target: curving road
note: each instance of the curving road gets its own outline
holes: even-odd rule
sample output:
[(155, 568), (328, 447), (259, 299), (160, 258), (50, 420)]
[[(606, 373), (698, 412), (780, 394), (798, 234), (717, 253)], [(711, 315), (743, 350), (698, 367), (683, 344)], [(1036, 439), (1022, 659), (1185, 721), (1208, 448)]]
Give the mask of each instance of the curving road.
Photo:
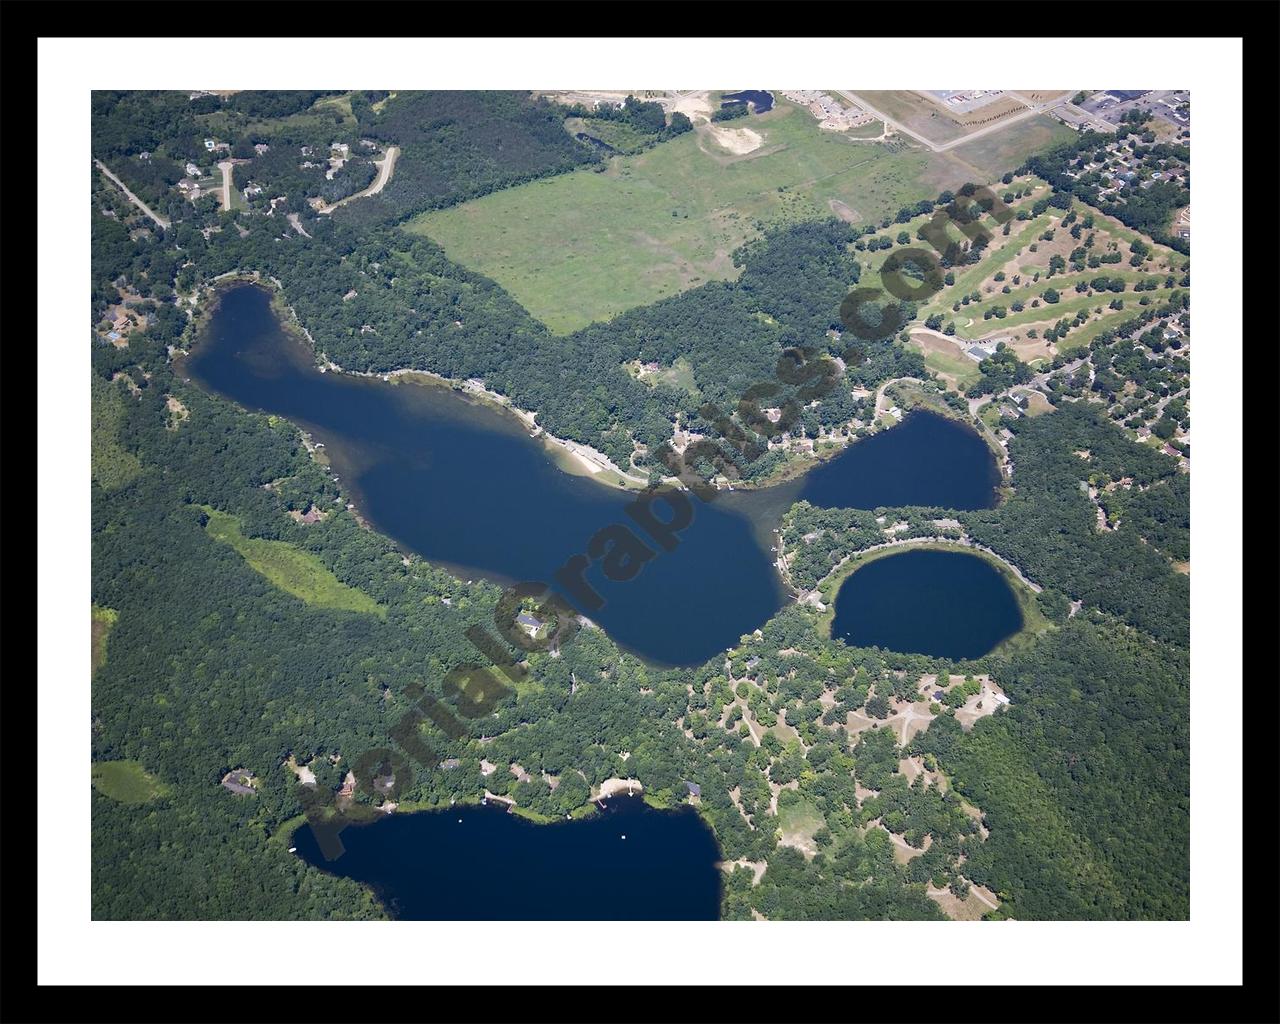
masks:
[(319, 207), (318, 212), (322, 214), (329, 214), (338, 207), (357, 199), (380, 193), (392, 177), (396, 160), (400, 152), (399, 148), (395, 146), (389, 146), (383, 161), (376, 162), (380, 172), (374, 183), (362, 191), (347, 197), (335, 203)]

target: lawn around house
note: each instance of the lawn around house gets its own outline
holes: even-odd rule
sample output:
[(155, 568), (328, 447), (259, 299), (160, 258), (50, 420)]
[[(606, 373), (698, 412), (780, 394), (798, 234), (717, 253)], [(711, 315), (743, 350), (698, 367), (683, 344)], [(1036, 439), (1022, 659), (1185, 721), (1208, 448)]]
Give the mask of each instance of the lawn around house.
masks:
[(282, 541), (243, 537), (236, 517), (202, 505), (209, 519), (205, 529), (211, 538), (236, 550), (252, 568), (268, 579), (273, 585), (311, 605), (353, 612), (375, 614), (385, 619), (386, 609), (366, 594), (343, 583), (313, 554)]

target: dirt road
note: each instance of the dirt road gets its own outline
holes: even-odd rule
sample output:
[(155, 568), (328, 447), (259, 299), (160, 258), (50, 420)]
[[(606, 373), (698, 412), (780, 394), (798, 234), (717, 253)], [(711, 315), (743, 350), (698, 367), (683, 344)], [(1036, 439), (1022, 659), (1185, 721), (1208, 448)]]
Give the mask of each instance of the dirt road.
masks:
[(379, 174), (374, 183), (362, 191), (347, 197), (335, 203), (319, 207), (318, 212), (322, 214), (329, 214), (339, 207), (360, 198), (380, 193), (392, 177), (396, 160), (401, 152), (397, 146), (390, 146), (381, 162), (375, 162), (379, 169)]
[(122, 181), (99, 160), (95, 159), (94, 162), (101, 172), (117, 185), (128, 199), (141, 210), (159, 226), (166, 229), (172, 225), (168, 219), (161, 217), (153, 211), (126, 187)]

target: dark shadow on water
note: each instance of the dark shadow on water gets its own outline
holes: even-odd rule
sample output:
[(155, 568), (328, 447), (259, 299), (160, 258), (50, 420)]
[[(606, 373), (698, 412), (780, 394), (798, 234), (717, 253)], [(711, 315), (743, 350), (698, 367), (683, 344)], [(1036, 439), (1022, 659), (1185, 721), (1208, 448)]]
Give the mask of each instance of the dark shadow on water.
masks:
[(325, 861), (307, 824), (293, 833), (297, 854), (313, 866), (370, 885), (393, 916), (408, 920), (713, 920), (718, 918), (722, 873), (717, 864), (721, 856), (711, 831), (691, 807), (658, 812), (639, 798), (622, 795), (606, 801), (606, 810), (580, 820), (538, 825), (493, 804), (414, 813), (395, 813), (372, 825), (347, 827), (340, 835), (346, 853), (332, 861)]

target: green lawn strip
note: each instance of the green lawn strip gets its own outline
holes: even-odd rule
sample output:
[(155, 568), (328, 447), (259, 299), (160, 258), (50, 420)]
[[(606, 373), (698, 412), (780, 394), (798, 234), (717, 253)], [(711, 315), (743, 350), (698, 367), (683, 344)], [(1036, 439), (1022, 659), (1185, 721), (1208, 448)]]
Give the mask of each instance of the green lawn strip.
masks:
[(961, 391), (965, 390), (981, 376), (977, 362), (961, 355), (949, 356), (929, 350), (925, 355), (925, 366), (936, 373), (948, 375), (954, 378), (956, 388)]
[(107, 660), (107, 640), (111, 630), (118, 618), (118, 613), (115, 609), (100, 607), (95, 604), (91, 606), (91, 643), (92, 647), (91, 662), (91, 671), (95, 674)]
[[(1054, 304), (1043, 303), (1037, 308), (1028, 307), (1020, 313), (1011, 313), (1002, 319), (994, 317), (985, 320), (964, 310), (957, 315), (957, 336), (969, 340), (999, 331), (1010, 330), (1024, 324), (1045, 321), (1055, 322), (1064, 318), (1071, 319), (1080, 309), (1093, 309), (1100, 305), (1106, 313), (1109, 300), (1101, 300), (1098, 295), (1073, 297)], [(963, 325), (959, 318), (967, 315), (975, 319), (972, 325)], [(1123, 315), (1126, 311), (1109, 311)]]
[(384, 618), (387, 610), (366, 594), (341, 582), (314, 554), (282, 541), (243, 537), (236, 517), (202, 505), (209, 518), (206, 530), (213, 539), (230, 546), (240, 554), (250, 566), (275, 586), (311, 605), (349, 611), (375, 614)]
[[(972, 316), (975, 309), (980, 314), (993, 306), (1008, 306), (1017, 301), (1028, 304), (1050, 288), (1056, 290), (1064, 299), (1080, 295), (1075, 289), (1076, 284), (1082, 282), (1086, 284), (1098, 277), (1121, 278), (1129, 285), (1145, 281), (1155, 281), (1159, 291), (1167, 275), (1152, 275), (1133, 271), (1121, 272), (1097, 270), (1057, 275), (1051, 277), (1042, 276), (1039, 281), (1013, 288), (1009, 293), (997, 292), (985, 297), (981, 304), (970, 303), (968, 307), (962, 306), (962, 311), (971, 311), (967, 314)], [(1099, 291), (1092, 297), (1108, 301), (1124, 296), (1132, 301), (1144, 293), (1135, 293), (1131, 288), (1123, 292)]]
[(1009, 239), (997, 249), (989, 250), (982, 260), (956, 274), (954, 284), (946, 287), (919, 312), (922, 319), (939, 312), (945, 317), (952, 315), (950, 307), (955, 301), (955, 297), (973, 292), (983, 281), (1012, 258), (1014, 254), (1035, 240), (1046, 228), (1050, 215), (1046, 213), (1027, 222), (1025, 228), (1015, 236), (1012, 229)]
[(144, 803), (169, 792), (169, 786), (147, 773), (139, 762), (128, 760), (94, 762), (91, 767), (92, 786), (107, 797), (123, 803), (135, 804)]

